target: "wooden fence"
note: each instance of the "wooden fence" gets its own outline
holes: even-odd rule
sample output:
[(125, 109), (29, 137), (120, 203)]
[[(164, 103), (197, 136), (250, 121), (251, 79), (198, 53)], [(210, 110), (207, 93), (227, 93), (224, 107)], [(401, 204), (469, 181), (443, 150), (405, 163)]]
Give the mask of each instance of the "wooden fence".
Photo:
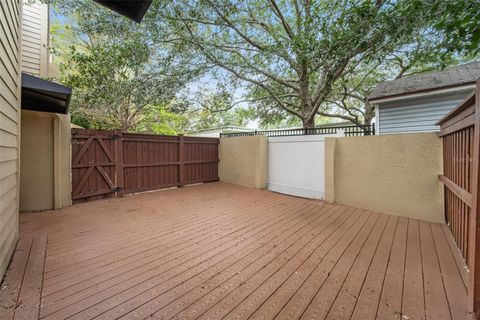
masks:
[[(479, 208), (479, 182), (480, 118), (480, 103), (479, 99), (480, 89), (466, 98), (461, 104), (438, 122), (441, 128), (440, 136), (443, 140), (444, 173), (439, 177), (445, 188), (445, 218), (456, 242), (470, 270), (467, 284), (471, 310), (478, 314), (480, 310), (480, 232), (476, 230), (480, 227)], [(479, 88), (480, 81), (476, 87)]]
[(181, 187), (188, 184), (214, 181), (218, 181), (218, 147), (219, 139), (210, 138), (124, 133), (120, 131), (113, 131), (72, 129), (72, 198), (74, 202), (80, 202), (111, 197), (120, 197), (126, 194), (177, 186)]

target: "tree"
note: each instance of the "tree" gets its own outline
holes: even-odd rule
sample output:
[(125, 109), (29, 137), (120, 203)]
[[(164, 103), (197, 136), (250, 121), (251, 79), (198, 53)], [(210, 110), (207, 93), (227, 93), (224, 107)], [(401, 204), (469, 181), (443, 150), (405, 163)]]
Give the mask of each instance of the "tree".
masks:
[(144, 108), (141, 119), (131, 131), (165, 135), (175, 135), (182, 134), (189, 130), (191, 123), (190, 124), (191, 119), (187, 112), (178, 112), (176, 105), (182, 101), (173, 100), (167, 105), (150, 105)]
[(319, 115), (347, 120), (357, 125), (370, 124), (375, 116), (374, 106), (368, 101), (368, 97), (376, 85), (382, 81), (396, 79), (434, 70), (439, 70), (468, 61), (475, 57), (474, 52), (467, 52), (460, 43), (456, 46), (450, 47), (443, 46), (444, 36), (427, 28), (418, 33), (413, 34), (411, 43), (400, 48), (393, 47), (389, 50), (384, 50), (385, 54), (363, 62), (357, 65), (351, 64), (346, 68), (352, 68), (342, 76), (333, 88), (331, 97), (327, 101), (328, 110), (319, 110)]
[(191, 103), (191, 111), (189, 115), (191, 124), (189, 128), (193, 131), (208, 129), (225, 126), (245, 126), (248, 124), (250, 115), (247, 109), (235, 107), (234, 98), (230, 91), (226, 89), (223, 84), (218, 84), (216, 88), (213, 88), (201, 90), (195, 94)]
[(57, 33), (53, 35), (55, 47), (54, 52), (59, 58), (61, 82), (74, 89), (71, 107), (73, 121), (91, 127), (105, 129), (122, 128), (125, 132), (139, 127), (139, 122), (145, 118), (145, 114), (156, 110), (160, 112), (157, 116), (166, 115), (167, 110), (159, 108), (157, 106), (167, 106), (177, 93), (200, 74), (201, 70), (189, 62), (189, 56), (178, 52), (167, 42), (160, 41), (159, 34), (156, 29), (149, 29), (153, 24), (139, 24), (114, 14), (89, 0), (56, 2), (55, 9), (69, 19), (70, 24), (63, 28), (56, 27)]
[(480, 55), (480, 2), (477, 0), (456, 0), (454, 1), (434, 1), (432, 7), (433, 27), (435, 31), (439, 32), (442, 38), (441, 45), (451, 51), (454, 51), (471, 57)]
[(385, 47), (393, 45), (399, 46), (407, 41), (410, 34), (420, 26), (426, 18), (421, 1), (364, 1), (360, 4), (355, 1), (320, 1), (300, 0), (284, 1), (270, 0), (266, 1), (206, 0), (193, 2), (184, 0), (167, 3), (155, 12), (164, 21), (168, 21), (179, 49), (194, 51), (211, 66), (243, 81), (250, 89), (252, 103), (260, 102), (277, 108), (300, 119), (304, 126), (312, 127), (319, 110), (327, 101), (335, 84), (348, 71), (347, 67), (351, 62), (359, 63), (381, 53)]

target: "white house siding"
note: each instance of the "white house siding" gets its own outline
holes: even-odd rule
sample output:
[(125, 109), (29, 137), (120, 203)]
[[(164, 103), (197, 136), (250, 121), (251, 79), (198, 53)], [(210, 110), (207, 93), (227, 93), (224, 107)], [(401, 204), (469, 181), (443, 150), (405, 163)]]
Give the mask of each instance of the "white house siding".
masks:
[(10, 259), (18, 236), (18, 213), (19, 155), (18, 149), (19, 143), (20, 115), (20, 30), (21, 2), (17, 0), (2, 1), (0, 3), (0, 122), (0, 280), (3, 275)]
[(31, 4), (27, 3), (24, 3), (22, 17), (22, 71), (26, 72), (30, 74), (42, 77), (48, 75), (48, 5), (36, 3)]
[(378, 120), (378, 134), (386, 134), (412, 132), (427, 132), (438, 131), (439, 127), (434, 124), (451, 110), (459, 104), (469, 93), (466, 92), (461, 94), (456, 94), (437, 97), (387, 103), (383, 103), (379, 105)]

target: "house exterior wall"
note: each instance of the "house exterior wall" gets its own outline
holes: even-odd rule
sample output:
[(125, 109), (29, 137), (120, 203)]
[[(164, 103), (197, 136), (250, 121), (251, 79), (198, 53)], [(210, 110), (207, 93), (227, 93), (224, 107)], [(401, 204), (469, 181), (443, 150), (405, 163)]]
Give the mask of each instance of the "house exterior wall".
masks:
[(442, 172), (443, 168), (442, 159), (442, 142), (436, 133), (411, 133), (393, 135), (335, 138), (326, 138), (326, 201), (391, 214), (435, 222), (444, 222), (443, 201), (443, 187), (438, 177)]
[[(70, 115), (53, 114), (30, 111), (21, 111), (22, 122), (21, 163), (22, 168), (20, 190), (20, 211), (32, 211), (61, 208), (71, 204), (70, 162)], [(24, 1), (22, 16), (22, 36), (21, 49), (22, 71), (40, 77), (45, 77), (49, 75), (48, 45), (49, 39), (49, 27), (48, 4), (28, 3)]]
[(21, 156), (20, 211), (35, 211), (62, 208), (71, 204), (70, 195), (71, 190), (70, 183), (70, 146), (71, 136), (69, 124), (71, 118), (67, 115), (63, 115), (22, 110), (21, 115), (22, 127)]
[(26, 72), (35, 76), (44, 77), (48, 75), (48, 43), (49, 29), (48, 8), (48, 4), (32, 3), (34, 4), (24, 3), (23, 7), (22, 22), (22, 42), (21, 46), (22, 50), (22, 71)]
[(439, 131), (439, 127), (434, 124), (455, 107), (467, 96), (470, 91), (463, 92), (456, 92), (446, 95), (427, 98), (420, 98), (408, 100), (403, 100), (395, 102), (386, 102), (378, 104), (378, 112), (376, 121), (378, 125), (377, 130), (378, 134), (406, 133), (409, 132), (430, 132)]
[(53, 209), (54, 197), (53, 163), (54, 153), (53, 124), (54, 120), (52, 114), (29, 111), (21, 111), (21, 117), (22, 123), (21, 158), (20, 207), (20, 211), (31, 210), (38, 210)]
[(20, 96), (21, 92), (20, 79), (20, 69), (21, 65), (20, 50), (21, 36), (20, 31), (22, 4), (20, 0), (10, 0), (8, 1), (0, 1), (0, 116), (0, 278), (2, 277), (6, 269), (18, 238), (19, 176), (20, 113)]
[(267, 185), (267, 138), (264, 136), (251, 136), (245, 137), (224, 138), (220, 139), (219, 150), (219, 177), (221, 181), (248, 187), (260, 189), (265, 189)]

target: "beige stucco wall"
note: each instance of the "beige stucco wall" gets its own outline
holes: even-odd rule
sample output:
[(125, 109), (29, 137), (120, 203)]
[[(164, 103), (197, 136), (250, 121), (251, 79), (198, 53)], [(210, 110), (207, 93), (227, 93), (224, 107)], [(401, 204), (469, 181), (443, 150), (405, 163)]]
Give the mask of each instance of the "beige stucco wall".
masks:
[(220, 180), (226, 182), (252, 188), (262, 189), (266, 188), (267, 182), (267, 138), (263, 136), (250, 136), (246, 137), (224, 138), (220, 139), (219, 152), (219, 174)]
[(70, 115), (60, 114), (55, 114), (54, 129), (54, 189), (54, 209), (59, 209), (71, 205), (71, 135), (71, 120)]
[(443, 205), (443, 188), (437, 176), (442, 173), (442, 144), (436, 133), (414, 133), (410, 134), (385, 135), (366, 137), (329, 138), (326, 147), (327, 158), (332, 157), (326, 164), (326, 171), (334, 175), (326, 179), (327, 201), (368, 209), (391, 214), (437, 222), (444, 222)]
[(334, 188), (335, 184), (335, 154), (336, 138), (326, 138), (325, 141), (325, 201), (329, 203), (333, 203), (335, 201), (334, 196), (335, 192)]
[(53, 155), (54, 148), (53, 129), (53, 119), (52, 114), (28, 111), (22, 111), (21, 115), (22, 123), (21, 133), (22, 137), (21, 144), (21, 164), (22, 170), (20, 175), (21, 179), (20, 188), (20, 210), (44, 210), (53, 208), (54, 194), (54, 179), (53, 174), (54, 170)]
[(20, 211), (30, 211), (56, 209), (70, 205), (70, 129), (70, 116), (30, 111), (22, 111), (21, 171), (20, 198)]

